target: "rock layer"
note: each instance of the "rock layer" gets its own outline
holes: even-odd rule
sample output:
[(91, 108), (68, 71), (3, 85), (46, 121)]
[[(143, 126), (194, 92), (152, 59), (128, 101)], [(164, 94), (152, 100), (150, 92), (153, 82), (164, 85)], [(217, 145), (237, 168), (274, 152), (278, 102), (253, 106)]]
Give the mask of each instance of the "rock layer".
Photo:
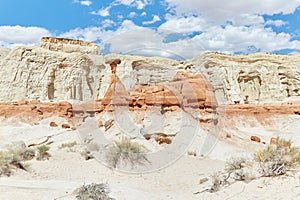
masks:
[(63, 52), (70, 53), (75, 52), (79, 52), (83, 53), (99, 55), (100, 53), (100, 51), (96, 43), (90, 42), (86, 42), (79, 40), (75, 40), (64, 38), (59, 38), (43, 37), (41, 40), (41, 47), (51, 51)]
[[(57, 52), (57, 49), (48, 50), (40, 47), (17, 47), (10, 51), (6, 57), (0, 60), (0, 74), (1, 78), (0, 83), (0, 102), (16, 102), (23, 99), (30, 100), (42, 100), (40, 101), (52, 100), (56, 101), (61, 100), (83, 100), (95, 98), (93, 97), (97, 95), (97, 88), (99, 88), (101, 84), (101, 71), (106, 68), (103, 64), (103, 57), (100, 55), (94, 55), (85, 53), (83, 49), (91, 46), (81, 46), (77, 52), (68, 53), (64, 52)], [(64, 43), (62, 44), (67, 46), (70, 44)]]
[(215, 53), (208, 53), (189, 60), (193, 64), (197, 72), (203, 73), (212, 84), (215, 89), (217, 97), (219, 103), (231, 104), (240, 102), (241, 103), (272, 103), (298, 99), (300, 99), (300, 71), (298, 67), (300, 60), (300, 55), (278, 55), (274, 54), (258, 53), (250, 55), (242, 55), (238, 56)]
[(191, 74), (203, 74), (213, 87), (219, 104), (257, 104), (281, 102), (300, 99), (300, 71), (298, 67), (300, 60), (300, 55), (279, 55), (260, 53), (249, 55), (237, 56), (214, 53), (207, 53), (186, 61), (178, 61), (165, 58), (110, 54), (103, 57), (95, 43), (59, 38), (52, 38), (44, 37), (41, 43), (41, 47), (16, 47), (8, 53), (7, 49), (0, 49), (0, 74), (1, 78), (0, 97), (0, 102), (16, 102), (23, 99), (30, 100), (78, 100), (99, 99), (103, 98), (111, 82), (111, 73), (109, 65), (106, 61), (119, 58), (121, 62), (116, 73), (125, 90), (138, 86), (154, 86), (158, 84), (167, 84), (173, 81), (176, 74), (181, 71)]

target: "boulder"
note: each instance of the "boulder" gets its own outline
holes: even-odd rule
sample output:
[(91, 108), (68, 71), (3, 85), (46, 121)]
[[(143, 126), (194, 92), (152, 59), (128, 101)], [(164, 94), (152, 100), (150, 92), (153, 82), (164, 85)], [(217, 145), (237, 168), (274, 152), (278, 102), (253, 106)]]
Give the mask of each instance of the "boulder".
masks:
[(260, 143), (261, 141), (261, 139), (257, 136), (251, 136), (250, 139), (252, 141)]

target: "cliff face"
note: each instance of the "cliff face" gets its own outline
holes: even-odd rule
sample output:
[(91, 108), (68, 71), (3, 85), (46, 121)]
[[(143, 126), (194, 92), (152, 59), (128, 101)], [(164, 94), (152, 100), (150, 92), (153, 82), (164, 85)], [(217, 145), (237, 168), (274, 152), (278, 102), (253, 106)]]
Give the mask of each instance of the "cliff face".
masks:
[(52, 51), (61, 52), (71, 53), (74, 52), (78, 52), (90, 54), (99, 55), (100, 53), (100, 51), (96, 43), (90, 42), (86, 42), (79, 40), (74, 40), (63, 38), (59, 38), (43, 37), (41, 40), (41, 47), (48, 50)]
[(42, 39), (40, 47), (17, 47), (11, 50), (0, 48), (0, 74), (1, 78), (0, 97), (0, 102), (7, 102), (18, 101), (22, 99), (31, 100), (84, 100), (94, 98), (103, 98), (110, 84), (111, 72), (109, 65), (104, 61), (118, 58), (122, 62), (118, 66), (117, 75), (127, 91), (136, 85), (149, 86), (160, 84), (166, 84), (172, 81), (177, 72), (182, 71), (191, 74), (203, 74), (213, 87), (219, 104), (250, 103), (270, 103), (281, 102), (300, 98), (300, 70), (298, 66), (300, 62), (300, 55), (278, 55), (261, 53), (242, 56), (237, 56), (214, 53), (207, 53), (187, 61), (179, 61), (157, 57), (148, 57), (112, 54), (103, 57), (95, 43), (59, 38), (50, 38), (46, 37)]
[[(91, 54), (91, 48), (96, 49), (94, 45), (89, 46), (87, 45), (82, 46), (78, 41), (67, 40), (62, 42), (51, 39), (43, 40), (40, 47), (17, 47), (10, 51), (5, 57), (0, 60), (0, 74), (1, 78), (0, 97), (0, 102), (12, 102), (24, 99), (29, 100), (68, 100), (72, 99), (83, 100), (93, 97), (97, 91), (101, 74), (101, 70), (105, 68), (102, 62), (103, 58), (99, 53), (99, 48)], [(63, 46), (62, 51), (53, 47)], [(49, 49), (44, 47), (49, 44)]]
[(186, 61), (177, 61), (163, 58), (151, 57), (123, 56), (119, 55), (109, 55), (105, 58), (116, 57), (120, 57), (122, 61), (119, 73), (121, 79), (129, 85), (139, 84), (143, 85), (146, 84), (150, 85), (156, 82), (170, 82), (174, 76), (179, 71), (184, 71), (193, 74), (203, 74), (213, 86), (215, 91), (216, 97), (219, 104), (249, 103), (250, 104), (285, 102), (291, 100), (300, 100), (300, 55), (281, 55), (260, 53), (249, 55), (240, 56), (234, 55), (228, 55), (216, 53), (207, 53)]
[(231, 104), (235, 102), (246, 103), (272, 103), (300, 99), (300, 55), (280, 55), (260, 53), (250, 55), (240, 56), (227, 55), (215, 53), (208, 53), (190, 60), (198, 72), (203, 73), (212, 84), (214, 86), (217, 98), (220, 103)]

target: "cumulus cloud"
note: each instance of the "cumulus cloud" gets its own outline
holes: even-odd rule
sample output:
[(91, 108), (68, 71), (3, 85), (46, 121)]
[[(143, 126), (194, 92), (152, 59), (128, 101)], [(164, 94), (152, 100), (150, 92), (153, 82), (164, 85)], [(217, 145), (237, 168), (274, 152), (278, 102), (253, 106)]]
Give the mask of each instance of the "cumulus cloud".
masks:
[(102, 21), (102, 27), (105, 28), (111, 27), (116, 25), (116, 23), (112, 20), (108, 19), (104, 19), (106, 20)]
[(175, 12), (177, 15), (198, 14), (207, 17), (208, 20), (213, 21), (217, 23), (221, 23), (227, 20), (235, 20), (245, 13), (250, 15), (257, 14), (261, 15), (264, 14), (271, 15), (280, 13), (284, 14), (288, 14), (293, 13), (300, 4), (300, 0), (290, 0), (288, 4), (286, 1), (278, 0), (263, 0), (265, 1), (257, 0), (242, 0), (244, 1), (236, 0), (229, 1), (213, 0), (208, 1), (206, 0), (165, 0), (171, 10)]
[(33, 27), (13, 26), (0, 26), (0, 45), (8, 47), (10, 47), (22, 45), (38, 45), (40, 42), (41, 37), (46, 36), (51, 36), (52, 34), (46, 29), (38, 27)]
[(153, 24), (159, 21), (161, 21), (160, 17), (158, 15), (154, 15), (152, 20), (150, 21), (145, 21), (141, 23), (144, 25), (148, 25)]
[(76, 39), (87, 41), (95, 41), (104, 40), (108, 39), (113, 32), (111, 31), (107, 31), (102, 28), (98, 27), (88, 27), (88, 28), (81, 29), (83, 28), (77, 28), (64, 33), (59, 35), (59, 37), (67, 38)]
[(113, 5), (121, 5), (119, 4), (132, 7), (135, 7), (140, 10), (144, 9), (145, 7), (153, 3), (153, 0), (117, 0), (115, 1), (114, 1)]
[(78, 3), (84, 6), (89, 6), (93, 3), (89, 0), (75, 0), (72, 2), (77, 3)]
[(204, 20), (203, 18), (194, 16), (186, 17), (180, 17), (172, 15), (167, 14), (165, 18), (166, 20), (166, 22), (160, 25), (159, 29), (166, 30), (176, 30), (176, 32), (181, 33), (188, 33), (205, 30), (208, 26)]
[(133, 18), (137, 16), (138, 14), (135, 12), (130, 12), (128, 16), (129, 18)]
[(170, 43), (167, 45), (175, 45), (180, 52), (184, 47), (185, 43), (191, 45), (190, 49), (182, 51), (182, 55), (189, 51), (189, 56), (194, 55), (199, 46), (208, 51), (220, 51), (226, 53), (242, 52), (247, 53), (250, 51), (265, 51), (270, 52), (282, 49), (300, 49), (300, 42), (296, 40), (292, 40), (291, 34), (287, 33), (277, 33), (266, 25), (281, 27), (287, 23), (281, 20), (271, 20), (265, 21), (263, 15), (284, 14), (290, 14), (294, 12), (300, 4), (300, 0), (293, 0), (288, 4), (280, 0), (267, 0), (263, 2), (259, 0), (251, 0), (239, 1), (235, 0), (225, 3), (218, 0), (205, 1), (207, 0), (165, 0), (171, 13), (165, 16), (166, 21), (159, 27), (160, 31), (175, 30), (179, 33), (190, 33), (199, 32), (191, 38), (184, 38)]
[(266, 21), (265, 25), (271, 25), (276, 27), (280, 27), (285, 25), (288, 23), (282, 20), (269, 20), (267, 21)]
[(107, 8), (102, 8), (97, 11), (92, 11), (91, 14), (95, 15), (99, 15), (103, 17), (107, 17), (110, 16), (110, 12), (109, 11), (111, 7), (105, 7)]
[(88, 0), (83, 0), (85, 1), (80, 1), (81, 5), (89, 6), (93, 3), (92, 2)]

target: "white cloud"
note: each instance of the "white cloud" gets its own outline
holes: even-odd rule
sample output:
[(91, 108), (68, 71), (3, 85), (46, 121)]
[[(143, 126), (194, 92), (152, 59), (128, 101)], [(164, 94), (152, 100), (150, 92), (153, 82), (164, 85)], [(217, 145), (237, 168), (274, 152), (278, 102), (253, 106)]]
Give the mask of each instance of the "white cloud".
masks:
[(116, 0), (115, 3), (122, 4), (128, 6), (132, 5), (135, 1), (136, 0)]
[(93, 3), (89, 0), (73, 0), (74, 3), (78, 3), (84, 6), (89, 6)]
[(150, 21), (145, 21), (141, 23), (144, 25), (149, 25), (155, 23), (162, 20), (160, 18), (158, 15), (154, 15), (152, 20)]
[(148, 14), (146, 12), (142, 12), (140, 16), (146, 16)]
[(147, 5), (151, 4), (151, 1), (143, 0), (138, 0), (136, 1), (137, 9), (141, 10), (145, 8)]
[(102, 27), (105, 28), (111, 27), (117, 24), (113, 21), (109, 19), (104, 19), (106, 20), (102, 21)]
[(153, 0), (116, 0), (113, 4), (113, 5), (117, 5), (119, 4), (132, 7), (135, 7), (140, 10), (144, 9), (145, 7), (153, 3)]
[(52, 34), (47, 30), (43, 28), (37, 27), (33, 27), (13, 26), (0, 26), (0, 45), (3, 46), (10, 47), (22, 45), (38, 45), (40, 42), (41, 37), (46, 36), (51, 36)]
[(96, 13), (96, 11), (92, 11), (91, 14), (95, 15), (99, 15), (103, 17), (105, 17), (110, 16), (110, 12), (109, 11), (111, 7), (105, 7), (107, 8), (103, 8), (99, 9)]
[(105, 40), (110, 37), (110, 35), (114, 32), (110, 31), (107, 31), (99, 27), (91, 27), (87, 28), (83, 28), (85, 29), (78, 28), (71, 30), (65, 33), (59, 35), (58, 37), (69, 38), (73, 39), (77, 39), (86, 41), (90, 41)]
[(278, 27), (280, 27), (287, 24), (288, 23), (282, 20), (269, 20), (267, 21), (266, 21), (265, 25), (272, 25)]
[(209, 21), (217, 23), (223, 23), (229, 20), (238, 20), (241, 15), (266, 14), (271, 15), (279, 13), (288, 14), (293, 13), (300, 4), (300, 0), (290, 0), (288, 4), (286, 1), (278, 0), (263, 0), (265, 1), (257, 0), (233, 0), (224, 2), (219, 0), (209, 0), (211, 1), (203, 0), (165, 0), (168, 4), (170, 9), (174, 11), (178, 15), (183, 15), (196, 14), (200, 15), (204, 17)]
[(176, 30), (176, 32), (181, 33), (189, 33), (198, 31), (202, 31), (206, 29), (207, 27), (207, 25), (205, 21), (200, 17), (190, 16), (192, 17), (179, 17), (171, 15), (166, 15), (166, 22), (161, 25), (160, 25), (159, 29), (164, 30)]
[(137, 16), (137, 13), (135, 12), (130, 12), (128, 16), (129, 18), (133, 18)]
[(80, 4), (85, 6), (89, 6), (93, 3), (92, 2), (88, 0), (83, 0), (85, 1), (80, 1)]

